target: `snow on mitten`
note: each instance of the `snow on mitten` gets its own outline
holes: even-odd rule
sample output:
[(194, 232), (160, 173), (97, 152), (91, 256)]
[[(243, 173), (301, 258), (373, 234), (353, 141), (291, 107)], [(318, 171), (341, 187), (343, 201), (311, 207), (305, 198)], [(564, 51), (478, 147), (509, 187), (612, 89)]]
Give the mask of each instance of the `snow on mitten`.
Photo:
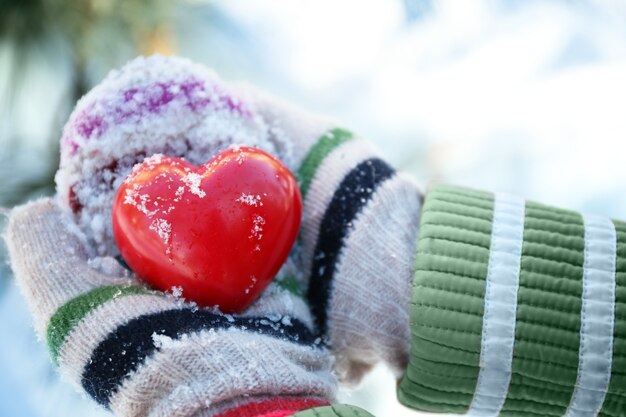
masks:
[[(316, 342), (308, 309), (303, 300), (273, 284), (260, 299), (243, 314), (236, 316), (224, 315), (212, 310), (198, 308), (173, 297), (138, 285), (112, 257), (90, 258), (84, 235), (52, 199), (42, 199), (14, 209), (8, 225), (7, 240), (14, 272), (32, 313), (37, 334), (47, 343), (52, 357), (65, 377), (80, 387), (96, 401), (120, 416), (237, 416), (241, 417), (262, 415), (287, 416), (312, 407), (327, 405), (333, 398), (335, 387), (327, 351)], [(347, 412), (333, 414), (332, 409), (321, 409), (317, 415), (347, 416), (360, 411), (346, 407)]]
[(113, 238), (111, 214), (114, 195), (134, 165), (155, 154), (161, 154), (183, 158), (197, 166), (209, 161), (213, 156), (234, 144), (243, 144), (263, 149), (277, 157), (290, 167), (291, 143), (273, 134), (271, 127), (259, 114), (253, 103), (242, 94), (225, 85), (209, 70), (184, 59), (155, 56), (150, 58), (137, 58), (119, 70), (112, 71), (105, 79), (78, 102), (64, 129), (61, 141), (61, 161), (56, 180), (61, 206), (72, 211), (76, 222), (99, 255), (116, 255), (117, 249)]

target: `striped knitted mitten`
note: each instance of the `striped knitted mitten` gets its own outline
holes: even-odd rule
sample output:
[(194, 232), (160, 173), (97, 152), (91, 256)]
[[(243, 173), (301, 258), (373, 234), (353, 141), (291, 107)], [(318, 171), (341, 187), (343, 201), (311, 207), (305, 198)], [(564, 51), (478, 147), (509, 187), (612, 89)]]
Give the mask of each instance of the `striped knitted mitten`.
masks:
[(112, 74), (79, 102), (65, 129), (61, 147), (61, 166), (57, 176), (57, 188), (61, 205), (73, 211), (75, 220), (99, 255), (116, 255), (110, 218), (112, 196), (134, 164), (155, 152), (182, 157), (199, 165), (234, 143), (262, 148), (280, 158), (299, 178), (304, 204), (301, 234), (295, 252), (299, 272), (283, 282), (285, 286), (308, 294), (320, 336), (329, 340), (336, 358), (336, 369), (343, 380), (356, 380), (379, 359), (386, 360), (399, 375), (406, 365), (409, 348), (409, 298), (421, 198), (419, 188), (380, 159), (367, 142), (342, 129), (335, 123), (282, 103), (251, 88), (226, 83), (204, 68), (179, 58), (152, 57), (138, 59)]
[(333, 398), (335, 386), (327, 353), (315, 340), (310, 315), (303, 300), (274, 285), (249, 309), (240, 316), (223, 315), (211, 310), (199, 309), (172, 296), (152, 291), (136, 284), (113, 258), (106, 257), (89, 259), (82, 233), (53, 200), (44, 199), (16, 208), (10, 216), (7, 239), (13, 268), (33, 315), (37, 334), (47, 342), (52, 357), (65, 377), (88, 393), (94, 400), (121, 416), (255, 416), (267, 413), (272, 416), (290, 416), (298, 411), (328, 404)]
[(409, 304), (422, 196), (420, 190), (410, 178), (397, 172), (381, 159), (368, 142), (326, 120), (303, 112), (270, 98), (256, 96), (256, 103), (262, 115), (286, 138), (293, 143), (293, 166), (299, 180), (304, 202), (302, 226), (297, 249), (300, 268), (308, 285), (307, 296), (316, 320), (318, 333), (328, 340), (336, 359), (335, 370), (343, 382), (358, 382), (365, 372), (380, 360), (386, 362), (399, 377), (408, 363), (409, 345)]
[(395, 171), (375, 154), (364, 140), (354, 138), (347, 131), (334, 129), (327, 132), (311, 148), (299, 172), (305, 199), (301, 240), (302, 246), (302, 265), (308, 276), (309, 285), (307, 294), (320, 333), (327, 336), (337, 360), (335, 368), (343, 381), (358, 381), (367, 370), (382, 358), (399, 377), (407, 363), (409, 344), (409, 298), (421, 201), (420, 191), (412, 181)]
[(399, 378), (408, 363), (410, 342), (409, 327), (409, 305), (422, 197), (421, 191), (412, 179), (397, 172), (384, 161), (367, 141), (354, 135), (333, 122), (308, 113), (249, 88), (245, 92), (263, 122), (271, 127), (271, 135), (291, 150), (287, 162), (298, 178), (304, 204), (301, 231), (294, 253), (302, 276), (295, 283), (304, 283), (319, 335), (328, 341), (336, 360), (334, 368), (339, 378), (348, 383), (358, 382), (367, 370), (381, 360), (387, 363)]

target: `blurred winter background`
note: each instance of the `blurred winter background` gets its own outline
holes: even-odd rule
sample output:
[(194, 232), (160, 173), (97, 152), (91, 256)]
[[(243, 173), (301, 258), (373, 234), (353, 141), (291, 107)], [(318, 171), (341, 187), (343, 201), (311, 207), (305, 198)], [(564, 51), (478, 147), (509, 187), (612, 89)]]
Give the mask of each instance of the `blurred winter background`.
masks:
[[(475, 0), (471, 2), (452, 0), (291, 0), (175, 0), (0, 0), (0, 205), (9, 207), (37, 195), (53, 193), (52, 178), (58, 162), (58, 141), (63, 124), (76, 100), (108, 72), (139, 53), (178, 53), (211, 66), (228, 79), (247, 80), (310, 109), (329, 114), (375, 142), (394, 164), (415, 174), (425, 186), (432, 181), (449, 181), (474, 187), (517, 194), (548, 203), (616, 217), (626, 218), (626, 115), (626, 3), (615, 0)], [(0, 415), (25, 417), (106, 416), (60, 381), (41, 345), (36, 342), (22, 298), (15, 288), (6, 262), (2, 262), (0, 285)], [(363, 406), (380, 417), (418, 416), (395, 404), (393, 378), (381, 367), (358, 388), (342, 395), (344, 401)]]

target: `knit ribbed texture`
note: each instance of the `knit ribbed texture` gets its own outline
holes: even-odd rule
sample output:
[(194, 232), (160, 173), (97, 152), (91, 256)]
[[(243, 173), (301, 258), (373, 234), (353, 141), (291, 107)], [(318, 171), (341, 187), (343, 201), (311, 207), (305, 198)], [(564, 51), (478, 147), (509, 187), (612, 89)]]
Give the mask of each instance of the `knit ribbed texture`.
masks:
[(318, 330), (325, 335), (328, 329), (328, 316), (327, 312), (332, 282), (344, 242), (357, 217), (371, 198), (377, 187), (394, 175), (394, 171), (380, 159), (373, 158), (361, 162), (352, 169), (344, 178), (335, 191), (320, 225), (317, 243), (313, 255), (309, 293), (309, 299), (312, 303), (312, 308), (317, 320)]
[[(377, 157), (375, 150), (366, 142), (362, 140), (355, 139), (342, 144), (321, 160), (316, 169), (311, 184), (303, 201), (303, 216), (299, 238), (302, 248), (302, 267), (308, 275), (311, 271), (316, 247), (319, 240), (320, 228), (325, 214), (333, 198), (335, 191), (347, 175), (359, 164), (369, 159), (373, 159)], [(326, 141), (326, 135), (323, 135), (318, 141)]]
[(352, 133), (343, 129), (335, 128), (323, 135), (309, 152), (306, 158), (302, 163), (298, 172), (299, 183), (302, 196), (305, 198), (316, 171), (319, 166), (326, 156), (334, 149), (345, 142), (353, 138)]
[(463, 413), (469, 408), (477, 381), (482, 329), (483, 301), (489, 254), (493, 200), (489, 194), (461, 191), (447, 193), (445, 189), (430, 190), (425, 201), (420, 227), (420, 234), (416, 260), (411, 315), (411, 331), (412, 337), (410, 361), (399, 389), (399, 400), (413, 408), (441, 412)]
[[(472, 403), (481, 370), (481, 348), (485, 335), (483, 325), (486, 297), (486, 283), (492, 247), (494, 204), (492, 195), (454, 187), (441, 186), (430, 190), (425, 201), (415, 267), (411, 320), (412, 337), (410, 363), (398, 390), (400, 401), (414, 408), (431, 411), (462, 413), (467, 411)], [(583, 275), (592, 273), (585, 265), (585, 253), (597, 251), (596, 247), (586, 248), (586, 232), (581, 214), (528, 202), (525, 206), (522, 246), (516, 291), (515, 343), (512, 355), (510, 382), (498, 416), (563, 416), (571, 405), (577, 381), (586, 381), (580, 376), (581, 344), (581, 332), (592, 332), (581, 324), (584, 295)], [(618, 241), (611, 242), (610, 234), (598, 235), (609, 245), (617, 245), (617, 260), (615, 268), (615, 311), (592, 326), (603, 326), (610, 321), (614, 323), (610, 381), (599, 415), (616, 417), (626, 415), (626, 390), (624, 354), (626, 290), (624, 276), (624, 224), (614, 221)], [(595, 378), (602, 378), (601, 367), (594, 367)], [(586, 345), (592, 350), (603, 346), (595, 343)], [(603, 356), (604, 349), (589, 353)]]
[(320, 407), (313, 409), (300, 412), (294, 415), (293, 417), (372, 417), (372, 415), (364, 410), (354, 406), (346, 405), (332, 405), (334, 406)]
[(244, 316), (232, 316), (194, 307), (174, 298), (134, 286), (130, 278), (112, 278), (89, 267), (80, 232), (52, 200), (41, 200), (13, 210), (8, 227), (7, 241), (17, 280), (24, 292), (40, 336), (47, 338), (52, 355), (57, 359), (61, 372), (98, 402), (120, 416), (193, 416), (203, 412), (208, 416), (218, 407), (224, 413), (223, 405), (245, 396), (270, 398), (275, 397), (318, 398), (328, 402), (333, 398), (334, 382), (329, 372), (330, 361), (325, 351), (318, 345), (303, 301), (274, 285), (269, 288), (267, 296), (257, 301)]
[(114, 298), (126, 295), (139, 294), (148, 292), (145, 288), (137, 286), (130, 285), (128, 286), (110, 286), (97, 288), (85, 294), (78, 296), (61, 307), (51, 318), (48, 327), (47, 341), (53, 360), (57, 362), (59, 351), (67, 336), (71, 330), (89, 311), (102, 304)]
[(616, 298), (614, 332), (613, 357), (613, 368), (608, 393), (621, 393), (621, 395), (607, 395), (599, 415), (601, 417), (613, 417), (626, 415), (626, 395), (623, 388), (626, 387), (626, 223), (619, 221), (614, 221), (617, 234), (616, 282)]

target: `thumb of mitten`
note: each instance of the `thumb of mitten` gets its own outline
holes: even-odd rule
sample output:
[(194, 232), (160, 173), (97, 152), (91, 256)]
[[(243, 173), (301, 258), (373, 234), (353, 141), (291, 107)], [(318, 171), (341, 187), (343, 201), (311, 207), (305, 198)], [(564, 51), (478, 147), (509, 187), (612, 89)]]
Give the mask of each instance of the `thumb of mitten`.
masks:
[[(122, 269), (116, 266), (112, 259), (105, 259), (100, 263), (100, 267), (106, 267), (108, 274), (104, 274), (88, 265), (89, 252), (81, 233), (67, 214), (62, 211), (52, 199), (44, 198), (13, 209), (9, 217), (6, 239), (12, 266), (18, 284), (21, 288), (30, 309), (33, 314), (35, 327), (40, 336), (44, 337), (51, 316), (64, 304), (78, 295), (89, 291), (97, 287), (119, 285), (130, 285), (132, 281), (122, 275)], [(117, 272), (120, 276), (114, 276)]]

